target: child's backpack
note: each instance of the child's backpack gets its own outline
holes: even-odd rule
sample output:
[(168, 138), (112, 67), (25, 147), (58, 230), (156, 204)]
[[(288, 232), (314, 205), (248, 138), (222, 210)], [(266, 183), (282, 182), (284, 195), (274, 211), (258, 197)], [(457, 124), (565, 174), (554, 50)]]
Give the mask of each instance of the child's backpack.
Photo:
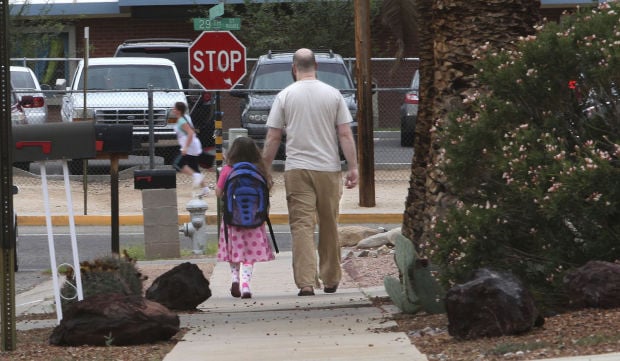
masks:
[(266, 180), (254, 164), (247, 162), (240, 162), (233, 165), (232, 169), (225, 182), (223, 191), (224, 195), (223, 214), (224, 229), (226, 242), (228, 242), (228, 233), (227, 226), (229, 225), (246, 228), (255, 228), (267, 222), (276, 253), (279, 252), (275, 239), (271, 223), (268, 216), (269, 206), (269, 188)]

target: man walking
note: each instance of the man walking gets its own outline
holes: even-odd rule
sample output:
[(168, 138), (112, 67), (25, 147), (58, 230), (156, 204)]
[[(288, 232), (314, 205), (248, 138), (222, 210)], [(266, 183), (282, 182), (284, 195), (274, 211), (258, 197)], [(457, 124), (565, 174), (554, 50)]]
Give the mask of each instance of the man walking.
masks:
[[(286, 128), (285, 185), (292, 241), (294, 281), (299, 289), (298, 296), (312, 296), (321, 279), (325, 293), (335, 293), (341, 279), (340, 254), (337, 225), (342, 187), (341, 166), (338, 145), (342, 148), (348, 167), (344, 183), (347, 188), (356, 187), (358, 180), (357, 161), (354, 140), (350, 125), (352, 118), (342, 95), (338, 90), (318, 80), (316, 76), (317, 66), (313, 51), (303, 48), (296, 51), (293, 57), (292, 72), (295, 82), (280, 92), (275, 99), (267, 121), (268, 131), (263, 151), (266, 166), (270, 169), (280, 144), (283, 129)], [(314, 239), (314, 229), (317, 221), (319, 226), (318, 263)]]

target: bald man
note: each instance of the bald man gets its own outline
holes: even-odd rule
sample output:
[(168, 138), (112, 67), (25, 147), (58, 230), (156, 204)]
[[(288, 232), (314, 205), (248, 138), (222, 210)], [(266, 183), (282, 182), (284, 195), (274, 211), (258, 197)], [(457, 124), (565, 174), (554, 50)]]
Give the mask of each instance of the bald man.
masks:
[[(276, 96), (267, 121), (268, 130), (262, 156), (270, 169), (280, 144), (282, 133), (286, 129), (285, 185), (292, 241), (294, 279), (299, 291), (298, 296), (313, 296), (315, 287), (320, 287), (319, 279), (326, 293), (336, 293), (342, 275), (338, 231), (339, 204), (342, 193), (343, 182), (338, 144), (339, 142), (348, 165), (344, 183), (347, 188), (356, 187), (358, 180), (358, 174), (355, 144), (350, 124), (353, 120), (341, 92), (316, 78), (317, 65), (314, 54), (311, 50), (303, 48), (296, 51), (293, 57), (292, 73), (295, 82), (283, 90)], [(319, 226), (318, 248), (314, 246), (314, 231), (317, 221)]]

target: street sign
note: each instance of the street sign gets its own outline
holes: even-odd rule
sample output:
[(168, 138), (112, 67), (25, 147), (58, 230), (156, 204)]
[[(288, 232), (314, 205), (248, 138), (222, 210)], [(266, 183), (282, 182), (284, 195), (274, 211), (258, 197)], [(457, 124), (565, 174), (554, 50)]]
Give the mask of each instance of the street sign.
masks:
[(189, 74), (204, 88), (208, 90), (230, 90), (246, 75), (246, 48), (233, 34), (228, 31), (217, 31), (209, 32), (205, 31), (200, 34), (192, 44), (189, 49)]
[(194, 30), (199, 31), (227, 30), (240, 30), (241, 24), (241, 18), (219, 18), (215, 19), (199, 18), (194, 18), (193, 21), (194, 26)]
[(214, 6), (209, 9), (209, 19), (214, 19), (214, 18), (222, 16), (224, 13), (224, 4), (222, 3), (219, 4)]

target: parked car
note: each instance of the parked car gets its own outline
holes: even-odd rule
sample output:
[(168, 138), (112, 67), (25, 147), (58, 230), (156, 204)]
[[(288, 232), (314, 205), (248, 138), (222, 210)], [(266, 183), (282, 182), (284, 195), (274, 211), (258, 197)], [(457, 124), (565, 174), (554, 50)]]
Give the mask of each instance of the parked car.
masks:
[[(176, 67), (181, 79), (183, 89), (201, 89), (200, 85), (189, 75), (189, 48), (193, 41), (189, 39), (161, 38), (151, 38), (149, 39), (133, 39), (125, 41), (117, 47), (114, 57), (156, 57), (168, 59), (175, 63)], [(196, 128), (201, 130), (201, 142), (204, 147), (216, 145), (213, 137), (214, 125), (214, 98), (210, 92), (204, 91), (202, 92), (189, 92), (186, 94), (189, 104), (190, 112), (190, 116)]]
[(170, 164), (179, 151), (174, 128), (176, 121), (171, 111), (176, 102), (187, 102), (178, 72), (173, 62), (162, 58), (90, 58), (88, 64), (86, 114), (84, 114), (84, 97), (85, 71), (84, 62), (80, 61), (70, 86), (66, 86), (66, 79), (57, 80), (57, 86), (67, 90), (62, 99), (61, 116), (64, 122), (92, 120), (100, 124), (131, 124), (133, 128), (133, 142), (135, 154), (146, 154), (149, 149), (149, 98), (146, 90), (150, 84), (154, 87), (152, 103), (153, 107), (155, 154), (164, 157), (166, 164)]
[[(22, 95), (21, 100), (11, 87), (10, 95), (11, 107), (11, 121), (12, 125), (23, 125), (28, 124), (28, 120), (27, 116), (24, 111), (25, 107), (30, 106), (34, 100), (32, 96), (28, 95)], [(30, 166), (30, 162), (14, 162), (13, 165), (15, 167), (24, 170), (29, 171)]]
[(406, 93), (400, 109), (401, 127), (401, 147), (413, 147), (415, 136), (415, 126), (418, 112), (419, 94), (419, 71), (416, 69), (410, 86), (410, 90)]
[[(18, 256), (17, 258), (18, 250), (18, 227), (17, 216), (14, 211), (13, 214), (13, 225), (15, 238), (14, 257), (14, 271), (17, 272), (19, 267), (18, 264)], [(14, 195), (18, 194), (19, 190), (17, 186), (13, 185), (12, 188), (12, 194)]]
[(13, 125), (26, 124), (26, 117), (22, 107), (19, 99), (11, 88), (10, 98), (11, 104), (11, 121)]
[[(239, 85), (232, 91), (231, 95), (243, 98), (241, 105), (241, 126), (248, 130), (248, 136), (254, 139), (259, 146), (263, 146), (267, 131), (266, 122), (272, 105), (278, 92), (293, 83), (291, 71), (294, 53), (290, 51), (274, 51), (270, 50), (267, 54), (260, 56), (250, 74), (246, 89), (243, 84)], [(355, 96), (355, 88), (349, 70), (342, 57), (330, 50), (314, 52), (317, 64), (317, 78), (341, 91), (353, 118), (352, 129), (355, 138), (357, 138), (357, 123), (356, 119), (357, 107)], [(275, 159), (285, 159), (285, 143), (283, 139)]]
[(24, 96), (32, 96), (32, 101), (23, 105), (24, 112), (28, 120), (28, 124), (39, 124), (47, 122), (48, 112), (47, 102), (45, 94), (42, 92), (42, 88), (37, 79), (33, 71), (29, 67), (15, 66), (10, 66), (10, 77), (12, 86), (16, 93), (16, 94), (20, 99)]

